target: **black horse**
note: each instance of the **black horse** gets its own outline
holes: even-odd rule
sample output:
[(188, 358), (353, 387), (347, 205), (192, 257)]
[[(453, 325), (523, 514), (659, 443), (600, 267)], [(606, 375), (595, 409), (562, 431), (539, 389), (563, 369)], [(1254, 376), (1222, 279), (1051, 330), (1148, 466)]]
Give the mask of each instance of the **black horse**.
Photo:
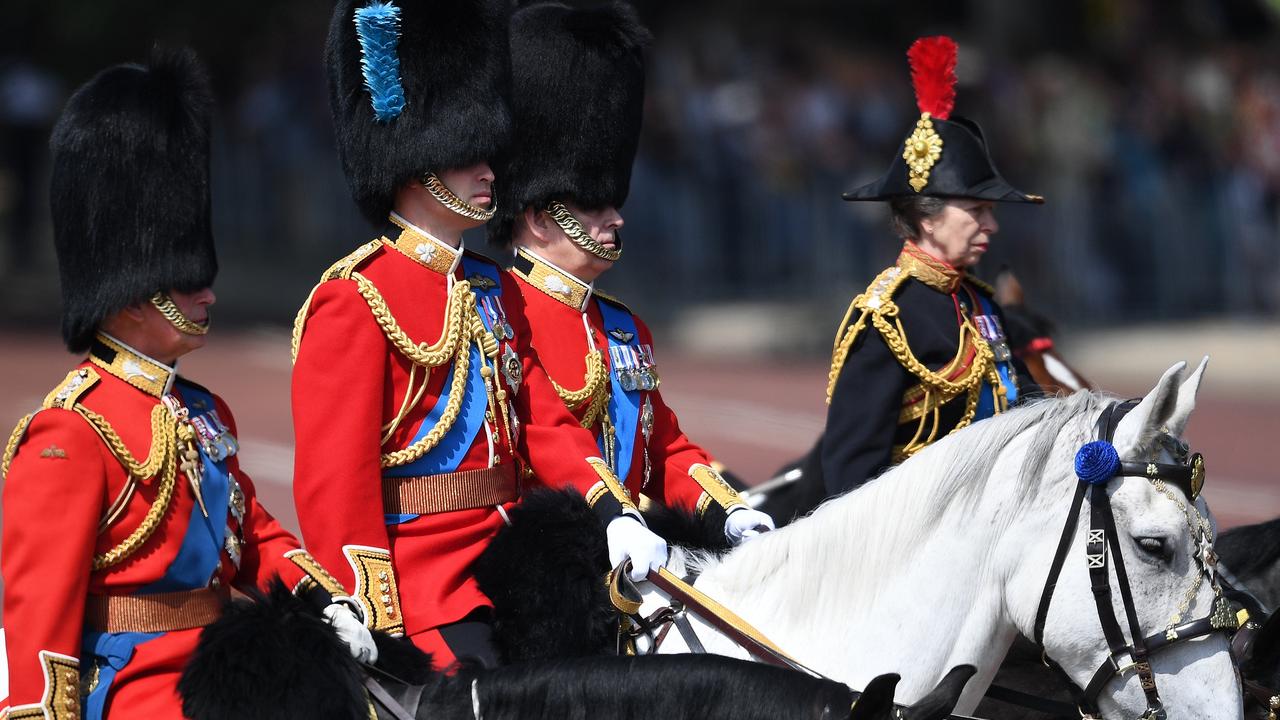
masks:
[(531, 720), (540, 718), (637, 720), (658, 717), (680, 720), (852, 719), (861, 720), (940, 720), (946, 717), (973, 671), (971, 666), (956, 667), (929, 697), (899, 714), (892, 704), (897, 675), (879, 676), (860, 694), (841, 684), (774, 667), (716, 656), (591, 657), (525, 663), (492, 670), (463, 668), (453, 675), (432, 671), (429, 657), (406, 640), (376, 635), (380, 658), (375, 669), (358, 665), (320, 613), (327, 597), (296, 597), (277, 582), (266, 595), (234, 601), (221, 618), (203, 631), (198, 649), (179, 682), (184, 714), (193, 720), (368, 720), (373, 716), (386, 720)]

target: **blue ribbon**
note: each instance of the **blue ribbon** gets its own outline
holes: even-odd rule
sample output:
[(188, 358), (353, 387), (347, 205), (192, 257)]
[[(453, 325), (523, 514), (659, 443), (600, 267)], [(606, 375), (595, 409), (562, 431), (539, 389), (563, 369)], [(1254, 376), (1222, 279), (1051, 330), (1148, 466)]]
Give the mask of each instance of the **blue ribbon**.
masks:
[[(482, 356), (477, 344), (472, 343), (470, 349), (470, 367), (460, 410), (455, 423), (436, 446), (420, 458), (409, 464), (383, 470), (383, 477), (392, 478), (433, 475), (454, 472), (459, 467), (484, 425), (488, 399), (483, 377), (480, 372)], [(462, 261), (464, 276), (470, 277), (478, 273), (493, 281), (488, 288), (480, 288), (473, 284), (472, 289), (478, 300), (501, 296), (501, 284), (497, 267), (485, 261), (464, 255)], [(443, 390), (417, 429), (412, 442), (417, 442), (437, 425), (446, 407), (456, 368), (455, 362), (450, 367), (443, 384)], [(405, 523), (419, 517), (413, 514), (387, 514), (383, 520), (389, 525)], [(483, 311), (480, 315), (487, 329), (492, 330), (490, 319)]]
[[(634, 318), (631, 313), (597, 297), (597, 304), (601, 311), (611, 354), (611, 393), (608, 409), (610, 419), (614, 427), (617, 442), (614, 472), (619, 481), (625, 483), (630, 471), (634, 456), (641, 399), (641, 390), (625, 390), (621, 383), (621, 372), (624, 368), (619, 367), (612, 350), (617, 347), (621, 353), (630, 353), (635, 350), (638, 357), (639, 334)], [(602, 434), (598, 441), (602, 452), (606, 450), (607, 438)], [(623, 342), (614, 336), (620, 334), (633, 342)], [(614, 334), (613, 330), (622, 330)]]
[[(1013, 405), (1018, 397), (1018, 391), (1015, 379), (1015, 372), (1012, 365), (1011, 360), (997, 360), (995, 364), (998, 375), (1005, 390), (1006, 399), (1009, 406)], [(994, 390), (990, 384), (984, 381), (975, 413), (975, 421), (995, 416), (996, 412)], [(987, 298), (979, 293), (974, 293), (980, 307), (981, 314), (989, 317), (992, 322), (998, 322), (998, 317), (994, 304)]]

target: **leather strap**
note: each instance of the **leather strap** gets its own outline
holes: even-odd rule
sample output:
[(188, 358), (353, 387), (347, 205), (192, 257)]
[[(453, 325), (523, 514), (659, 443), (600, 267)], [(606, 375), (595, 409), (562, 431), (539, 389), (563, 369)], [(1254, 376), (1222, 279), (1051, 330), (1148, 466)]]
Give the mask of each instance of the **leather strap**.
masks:
[(647, 579), (672, 598), (680, 603), (759, 659), (771, 664), (796, 670), (820, 679), (824, 676), (798, 662), (781, 650), (750, 624), (723, 606), (663, 568), (659, 568), (656, 572), (651, 570)]
[(144, 595), (115, 596), (105, 595), (88, 595), (84, 617), (86, 626), (99, 631), (110, 633), (134, 632), (143, 633), (168, 632), (207, 626), (220, 617), (224, 606), (230, 600), (230, 591), (224, 587)]
[(517, 483), (514, 464), (506, 464), (488, 468), (425, 476), (395, 477), (383, 477), (382, 482), (384, 512), (390, 514), (433, 514), (498, 505), (518, 499)]

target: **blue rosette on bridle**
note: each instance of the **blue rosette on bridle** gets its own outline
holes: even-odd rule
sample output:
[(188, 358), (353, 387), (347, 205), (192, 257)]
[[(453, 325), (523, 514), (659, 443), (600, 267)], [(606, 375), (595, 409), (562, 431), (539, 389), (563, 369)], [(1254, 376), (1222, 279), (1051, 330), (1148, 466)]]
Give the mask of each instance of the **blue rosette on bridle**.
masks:
[(1103, 440), (1097, 440), (1086, 444), (1080, 448), (1075, 457), (1074, 466), (1075, 473), (1081, 482), (1091, 485), (1104, 484), (1119, 473), (1121, 464), (1118, 452), (1110, 442)]
[(400, 64), (397, 52), (400, 35), (400, 9), (388, 0), (374, 0), (368, 6), (355, 10), (355, 23), (362, 56), (361, 67), (376, 119), (383, 123), (390, 122), (402, 113), (406, 104), (400, 76)]

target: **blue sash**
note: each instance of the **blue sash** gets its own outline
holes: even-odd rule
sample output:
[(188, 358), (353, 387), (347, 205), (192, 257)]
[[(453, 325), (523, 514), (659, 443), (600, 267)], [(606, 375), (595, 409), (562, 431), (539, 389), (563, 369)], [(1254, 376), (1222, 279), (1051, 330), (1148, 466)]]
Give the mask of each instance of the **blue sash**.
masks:
[[(1014, 404), (1018, 396), (1015, 374), (1011, 361), (1012, 357), (1002, 326), (993, 303), (981, 293), (974, 293), (982, 313), (975, 316), (974, 321), (983, 337), (989, 344), (995, 356), (995, 365), (1004, 388), (1007, 402), (1009, 406)], [(974, 419), (979, 420), (991, 417), (996, 414), (993, 388), (984, 381)]]
[(92, 672), (97, 667), (97, 684), (84, 700), (82, 717), (86, 720), (100, 720), (104, 717), (105, 703), (116, 674), (127, 665), (139, 645), (165, 634), (163, 633), (107, 633), (96, 631), (85, 631), (82, 641), (82, 657), (92, 661), (81, 668), (82, 675)]
[[(479, 372), (482, 360), (479, 347), (473, 342), (470, 347), (470, 369), (460, 410), (457, 419), (438, 444), (418, 460), (408, 464), (383, 470), (382, 476), (390, 478), (435, 475), (456, 471), (484, 425), (488, 399), (483, 377)], [(485, 261), (464, 255), (462, 261), (464, 277), (470, 277), (479, 274), (489, 279), (490, 283), (472, 283), (472, 290), (478, 301), (491, 297), (501, 297), (501, 283), (497, 267)], [(448, 401), (448, 390), (452, 384), (456, 367), (455, 363), (450, 366), (442, 386), (443, 390), (417, 429), (412, 442), (417, 442), (437, 425)], [(386, 514), (386, 524), (400, 524), (416, 518), (415, 514)], [(485, 313), (479, 313), (487, 329), (492, 331), (491, 320)]]
[[(209, 516), (205, 517), (198, 503), (193, 504), (182, 545), (161, 579), (139, 589), (139, 594), (163, 593), (204, 588), (221, 563), (228, 521), (230, 481), (225, 454), (222, 459), (214, 460), (203, 443), (196, 442), (204, 470), (199, 487)], [(211, 395), (190, 385), (179, 385), (177, 393), (193, 419), (204, 417), (207, 423), (215, 427), (221, 424), (213, 421), (214, 400)], [(177, 482), (185, 482), (181, 476)]]
[[(625, 390), (621, 380), (623, 368), (616, 359), (621, 355), (628, 357), (639, 357), (639, 337), (633, 314), (597, 297), (597, 304), (601, 311), (610, 352), (611, 372), (611, 392), (608, 409), (610, 419), (615, 429), (617, 444), (613, 470), (619, 481), (625, 483), (630, 471), (634, 456), (642, 390)], [(603, 432), (598, 441), (601, 450), (606, 453), (607, 439)], [(616, 334), (628, 339), (624, 342)]]

